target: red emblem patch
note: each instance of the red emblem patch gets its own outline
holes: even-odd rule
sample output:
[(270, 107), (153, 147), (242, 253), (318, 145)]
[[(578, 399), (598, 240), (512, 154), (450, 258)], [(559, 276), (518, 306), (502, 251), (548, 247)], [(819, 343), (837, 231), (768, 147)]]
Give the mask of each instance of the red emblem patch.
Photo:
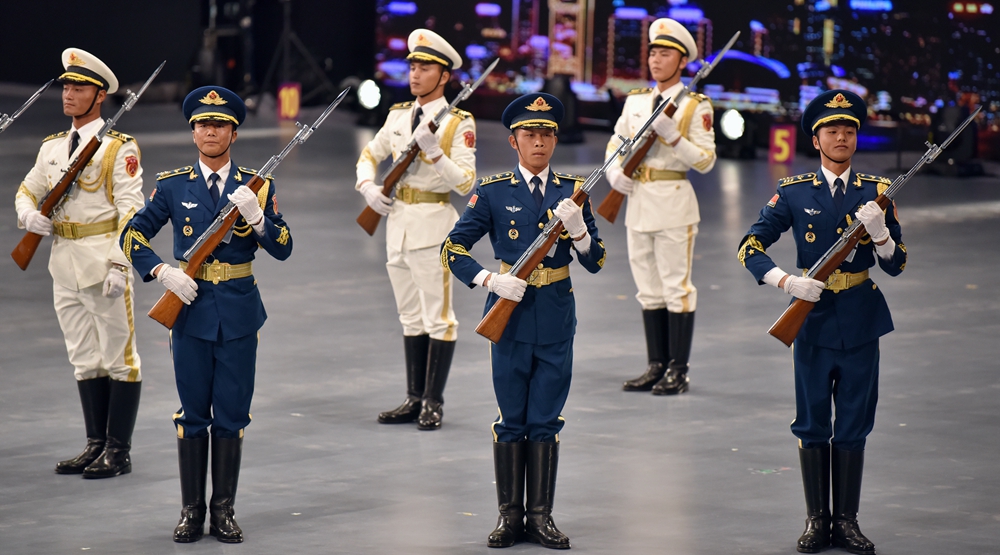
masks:
[(135, 177), (139, 167), (139, 162), (136, 156), (132, 155), (125, 157), (126, 171), (130, 177)]
[(468, 205), (467, 203), (467, 208), (474, 208), (478, 199), (478, 195), (474, 194), (469, 200)]
[(466, 147), (471, 148), (475, 147), (475, 135), (472, 131), (468, 131), (464, 133), (464, 140)]
[(149, 197), (149, 201), (152, 201), (156, 193), (156, 189), (154, 188)]
[(772, 207), (772, 208), (776, 206), (776, 203), (779, 199), (779, 195), (775, 194), (767, 204), (767, 206)]
[(703, 122), (703, 126), (706, 132), (712, 130), (712, 114), (707, 113), (702, 115)]
[(278, 211), (278, 203), (277, 198), (275, 193), (272, 197), (273, 210), (276, 214)]

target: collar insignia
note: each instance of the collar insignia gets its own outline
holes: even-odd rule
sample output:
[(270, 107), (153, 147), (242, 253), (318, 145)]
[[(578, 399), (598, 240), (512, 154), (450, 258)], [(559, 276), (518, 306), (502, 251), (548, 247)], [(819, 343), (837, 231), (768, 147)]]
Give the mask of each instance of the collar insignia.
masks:
[(222, 98), (215, 90), (210, 90), (203, 98), (199, 99), (200, 103), (208, 105), (214, 105), (218, 106), (227, 104), (227, 101)]
[(849, 108), (853, 106), (845, 97), (842, 93), (838, 93), (831, 101), (825, 104), (826, 107), (831, 108)]
[(547, 103), (543, 97), (539, 96), (536, 100), (527, 106), (526, 107), (527, 110), (536, 112), (539, 111), (548, 111), (552, 110), (552, 106)]

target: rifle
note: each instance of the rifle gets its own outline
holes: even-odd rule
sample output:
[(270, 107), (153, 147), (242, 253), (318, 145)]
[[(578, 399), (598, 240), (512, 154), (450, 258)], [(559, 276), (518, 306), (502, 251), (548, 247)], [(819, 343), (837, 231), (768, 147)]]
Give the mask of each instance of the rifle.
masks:
[[(863, 224), (856, 220), (844, 230), (840, 238), (806, 273), (806, 277), (825, 282), (828, 277), (846, 260), (866, 231)], [(929, 142), (925, 143), (928, 149), (911, 169), (896, 178), (888, 188), (874, 200), (883, 211), (889, 208), (896, 194), (921, 167), (934, 161), (943, 150), (969, 125), (982, 109), (981, 105), (939, 146)], [(778, 339), (787, 346), (791, 346), (815, 303), (796, 298), (767, 332)]]
[[(107, 133), (114, 127), (118, 120), (125, 112), (130, 111), (146, 89), (156, 77), (165, 65), (165, 60), (160, 65), (145, 82), (136, 94), (127, 89), (127, 97), (118, 112), (112, 118), (108, 119), (95, 136), (91, 138), (74, 160), (68, 169), (64, 171), (62, 178), (39, 202), (38, 209), (44, 217), (48, 217), (68, 199), (74, 190), (79, 175), (95, 155)], [(42, 236), (31, 232), (27, 232), (12, 252), (11, 256), (19, 267), (23, 270), (27, 268), (41, 242)], [(22, 107), (15, 117), (26, 107)]]
[(55, 80), (51, 79), (41, 87), (16, 111), (11, 115), (4, 114), (0, 115), (0, 134), (8, 127), (29, 107), (40, 97)]
[[(563, 222), (554, 216), (546, 224), (528, 248), (511, 267), (507, 273), (526, 281), (534, 269), (538, 267), (564, 229)], [(500, 297), (476, 328), (476, 332), (495, 343), (499, 341), (518, 302)], [(627, 154), (636, 142), (619, 135), (621, 143), (615, 151), (605, 161), (601, 167), (595, 169), (576, 192), (569, 198), (580, 207), (587, 201), (590, 191), (607, 170), (617, 159), (619, 155)], [(666, 98), (653, 112), (636, 135), (637, 138), (647, 129), (658, 114), (672, 99)]]
[[(678, 108), (679, 103), (695, 86), (702, 79), (711, 73), (714, 68), (731, 48), (740, 35), (738, 30), (725, 46), (715, 57), (710, 64), (703, 64), (692, 79), (676, 98), (681, 99), (662, 110), (667, 117), (672, 117)], [(622, 163), (624, 174), (631, 177), (657, 140), (656, 132), (650, 131), (647, 136), (639, 138), (640, 144), (625, 157)], [(615, 222), (625, 197), (625, 195), (615, 190), (611, 189), (598, 208), (597, 213), (613, 224)], [(636, 137), (641, 136), (637, 132)]]
[[(201, 234), (193, 245), (182, 256), (188, 263), (185, 273), (193, 279), (197, 272), (220, 243), (227, 242), (233, 227), (240, 214), (235, 204), (228, 202), (222, 209), (208, 228)], [(311, 126), (305, 126), (296, 121), (296, 125), (300, 129), (282, 151), (270, 158), (267, 162), (246, 185), (252, 192), (257, 193), (278, 166), (294, 147), (305, 142), (342, 101), (350, 90), (348, 86), (338, 96), (324, 111)], [(184, 305), (183, 301), (171, 291), (167, 290), (148, 313), (149, 317), (171, 329)]]
[[(421, 151), (415, 139), (411, 139), (405, 150), (380, 177), (383, 183), (382, 194), (388, 197), (398, 182)], [(453, 101), (445, 108), (439, 111), (428, 125), (431, 132), (435, 133), (446, 115), (461, 102), (468, 98), (483, 82), (499, 62), (499, 58), (492, 62), (472, 85), (466, 83)], [(367, 206), (355, 221), (371, 236), (377, 228), (382, 216)]]

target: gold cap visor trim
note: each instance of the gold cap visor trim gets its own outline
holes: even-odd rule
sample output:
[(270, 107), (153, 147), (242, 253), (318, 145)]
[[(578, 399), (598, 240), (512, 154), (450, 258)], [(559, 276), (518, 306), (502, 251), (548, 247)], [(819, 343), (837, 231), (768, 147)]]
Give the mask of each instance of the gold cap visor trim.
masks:
[(408, 61), (416, 60), (417, 61), (437, 63), (443, 65), (446, 69), (451, 67), (451, 63), (445, 59), (423, 52), (411, 52), (406, 59)]
[(523, 127), (540, 128), (549, 128), (558, 130), (558, 124), (548, 119), (528, 119), (517, 122), (511, 125), (510, 129), (512, 130)]
[(83, 82), (96, 85), (101, 88), (107, 88), (107, 84), (104, 83), (97, 79), (74, 72), (65, 72), (56, 80), (60, 81), (67, 80), (78, 82)]
[(819, 119), (813, 124), (812, 129), (814, 131), (821, 125), (828, 123), (832, 121), (843, 120), (851, 121), (855, 123), (858, 128), (860, 128), (861, 124), (858, 118), (850, 115), (844, 114), (836, 114), (828, 116)]
[(679, 41), (670, 37), (657, 37), (656, 39), (650, 42), (650, 46), (660, 46), (672, 48), (679, 50), (685, 57), (689, 55), (687, 48)]
[(239, 124), (238, 120), (233, 115), (217, 112), (204, 112), (193, 115), (189, 120), (189, 123), (193, 123), (206, 120), (225, 121), (231, 122), (238, 126)]

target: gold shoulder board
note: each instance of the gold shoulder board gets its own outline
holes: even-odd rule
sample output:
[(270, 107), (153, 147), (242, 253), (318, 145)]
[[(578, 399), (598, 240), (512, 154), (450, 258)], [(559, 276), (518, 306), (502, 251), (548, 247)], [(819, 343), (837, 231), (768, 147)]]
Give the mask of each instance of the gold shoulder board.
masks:
[(812, 172), (783, 178), (778, 182), (780, 187), (814, 180), (816, 178), (816, 174)]
[(648, 93), (653, 90), (652, 88), (648, 87), (644, 87), (642, 88), (636, 88), (631, 90), (626, 94), (630, 95), (639, 94), (643, 94)]
[(510, 179), (514, 177), (514, 173), (509, 171), (508, 171), (481, 178), (479, 184), (480, 186), (485, 185), (496, 182)]
[(390, 111), (400, 109), (405, 109), (410, 107), (413, 105), (413, 101), (405, 101), (407, 102), (402, 102), (394, 104), (390, 107)]
[(69, 133), (68, 131), (65, 131), (53, 134), (52, 134), (48, 136), (43, 139), (43, 143), (51, 140), (64, 137), (68, 135)]
[(693, 92), (688, 92), (689, 96), (699, 102), (710, 101), (709, 97), (701, 93)]
[(114, 130), (109, 130), (107, 136), (111, 137), (125, 143), (130, 141), (134, 141), (134, 137)]
[(238, 169), (241, 172), (250, 174), (254, 175), (258, 174), (256, 169), (248, 168), (240, 166)]
[(178, 175), (190, 173), (193, 169), (192, 165), (183, 167), (158, 173), (156, 176), (157, 181), (161, 180)]
[(449, 112), (456, 117), (462, 120), (473, 117), (470, 112), (462, 110), (456, 107)]

